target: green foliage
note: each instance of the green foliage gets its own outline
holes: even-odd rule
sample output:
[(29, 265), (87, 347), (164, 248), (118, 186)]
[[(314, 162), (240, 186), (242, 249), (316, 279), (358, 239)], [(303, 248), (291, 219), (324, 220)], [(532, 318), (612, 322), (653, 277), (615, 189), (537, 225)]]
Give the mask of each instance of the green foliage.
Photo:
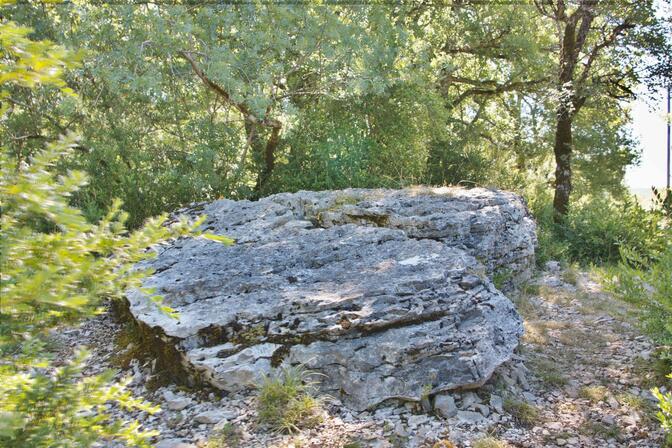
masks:
[(669, 240), (669, 233), (664, 227), (660, 214), (647, 211), (635, 201), (628, 198), (619, 201), (599, 196), (575, 203), (562, 223), (558, 224), (553, 222), (550, 205), (547, 205), (538, 212), (540, 254), (539, 258), (542, 263), (549, 259), (557, 259), (586, 264), (617, 263), (621, 258), (621, 249), (625, 248), (645, 262), (656, 259), (666, 247)]
[[(3, 52), (3, 56), (0, 60), (0, 85), (4, 86), (0, 100), (9, 97), (6, 88), (8, 84), (14, 84), (22, 87), (33, 88), (40, 85), (47, 85), (55, 87), (65, 94), (73, 94), (72, 90), (66, 86), (63, 76), (64, 69), (77, 66), (79, 56), (49, 41), (37, 41), (29, 39), (28, 35), (32, 32), (31, 28), (20, 26), (13, 22), (9, 21), (0, 23), (0, 46)], [(0, 109), (0, 113), (5, 114), (7, 106), (3, 103), (3, 109)]]
[[(656, 387), (652, 392), (658, 400), (659, 412), (657, 413), (657, 417), (661, 423), (662, 427), (667, 433), (667, 443), (672, 443), (672, 392), (663, 393)], [(672, 373), (667, 377), (672, 379)]]
[(242, 440), (241, 431), (231, 423), (227, 423), (220, 429), (215, 431), (209, 438), (204, 448), (237, 448), (241, 447)]
[(114, 383), (114, 371), (109, 371), (101, 375), (82, 377), (87, 352), (80, 351), (66, 366), (54, 368), (45, 363), (38, 365), (32, 357), (30, 364), (35, 371), (4, 366), (0, 370), (0, 397), (2, 401), (0, 408), (0, 441), (3, 447), (53, 447), (90, 446), (102, 440), (122, 440), (129, 446), (149, 446), (146, 439), (158, 433), (141, 431), (138, 423), (114, 419), (105, 409), (113, 401), (124, 408), (154, 413), (159, 409), (133, 397), (125, 388), (130, 379), (118, 383)]
[(663, 345), (672, 345), (672, 246), (671, 244), (655, 263), (648, 263), (631, 250), (622, 249), (623, 261), (616, 266), (607, 270), (606, 285), (620, 298), (636, 306), (642, 313), (644, 326), (656, 341)]
[(522, 425), (530, 427), (536, 424), (539, 419), (539, 412), (537, 408), (527, 402), (511, 398), (506, 398), (503, 404), (504, 410), (515, 418)]
[(306, 370), (302, 366), (292, 367), (283, 368), (276, 376), (265, 378), (259, 388), (257, 400), (258, 404), (257, 410), (259, 421), (275, 430), (290, 433), (298, 431), (302, 428), (311, 428), (319, 424), (322, 420), (320, 402), (314, 396), (316, 383), (312, 378), (315, 374)]
[[(665, 242), (662, 249), (642, 254), (641, 248), (633, 249), (627, 246), (620, 249), (621, 261), (615, 266), (606, 269), (604, 284), (618, 297), (634, 305), (640, 313), (643, 327), (656, 343), (662, 347), (662, 353), (658, 355), (657, 364), (669, 369), (672, 343), (672, 224), (669, 220), (669, 191), (666, 197), (654, 190), (657, 200), (655, 204), (659, 207), (652, 210), (649, 215), (657, 218), (656, 223)], [(663, 394), (657, 387), (652, 390), (658, 401), (659, 411), (657, 416), (667, 434), (667, 444), (672, 443), (672, 395), (668, 392)], [(667, 377), (672, 379), (672, 374)]]
[(30, 334), (94, 312), (101, 298), (119, 299), (125, 290), (138, 285), (147, 272), (132, 269), (132, 265), (152, 255), (144, 249), (169, 237), (186, 234), (191, 227), (184, 221), (171, 228), (163, 226), (164, 217), (149, 220), (142, 230), (127, 234), (123, 224), (128, 215), (120, 211), (121, 202), (115, 202), (105, 217), (96, 224), (89, 223), (80, 211), (67, 204), (68, 197), (86, 182), (86, 177), (81, 171), (54, 178), (50, 170), (57, 159), (66, 156), (72, 151), (73, 138), (66, 138), (60, 142), (50, 144), (45, 151), (36, 155), (28, 166), (20, 167), (3, 152), (0, 156), (0, 187), (3, 231), (0, 242), (2, 273), (2, 315), (0, 319), (2, 342), (14, 341), (26, 334)]
[(665, 216), (668, 219), (672, 219), (672, 189), (662, 190), (652, 186), (653, 201), (652, 206)]
[[(103, 440), (119, 440), (130, 446), (148, 446), (147, 439), (154, 434), (141, 431), (138, 423), (114, 419), (107, 409), (113, 403), (124, 408), (153, 412), (158, 410), (141, 400), (133, 398), (125, 388), (125, 382), (113, 383), (114, 372), (88, 377), (82, 376), (86, 355), (82, 350), (65, 366), (55, 367), (47, 353), (45, 340), (50, 329), (95, 314), (103, 300), (120, 298), (128, 288), (139, 287), (145, 271), (132, 269), (135, 263), (153, 255), (148, 247), (170, 237), (187, 236), (193, 229), (185, 220), (171, 227), (163, 227), (164, 217), (149, 220), (145, 227), (129, 234), (123, 227), (127, 214), (120, 211), (121, 203), (115, 202), (102, 220), (95, 224), (88, 222), (80, 211), (68, 203), (71, 195), (84, 185), (87, 177), (76, 170), (56, 177), (53, 169), (58, 160), (71, 154), (76, 140), (70, 136), (51, 143), (28, 158), (17, 158), (6, 148), (0, 148), (0, 332), (0, 442), (3, 447), (51, 447), (90, 446)], [(61, 69), (75, 64), (72, 54), (46, 41), (33, 42), (26, 38), (30, 31), (8, 22), (1, 25), (0, 36), (5, 51), (2, 68), (2, 98), (9, 98), (8, 84), (28, 88), (45, 85), (70, 94), (60, 79)], [(3, 116), (12, 112), (8, 109), (3, 109)], [(158, 307), (161, 298), (155, 297)]]
[(115, 203), (105, 218), (96, 224), (90, 224), (78, 210), (68, 205), (68, 196), (86, 181), (85, 175), (74, 172), (56, 179), (50, 172), (55, 160), (71, 151), (72, 139), (64, 139), (36, 155), (28, 166), (19, 166), (3, 151), (0, 155), (0, 206), (2, 210), (0, 244), (0, 292), (0, 353), (4, 362), (0, 374), (0, 440), (3, 446), (88, 446), (102, 438), (117, 438), (131, 445), (145, 446), (149, 434), (139, 431), (137, 422), (116, 421), (104, 410), (107, 402), (116, 402), (123, 407), (154, 411), (147, 403), (133, 399), (124, 389), (124, 383), (112, 384), (113, 372), (81, 379), (85, 354), (81, 353), (66, 367), (54, 368), (44, 350), (44, 337), (48, 329), (95, 314), (103, 299), (118, 299), (128, 288), (138, 287), (146, 271), (131, 269), (135, 263), (153, 255), (146, 248), (166, 238), (186, 235), (192, 229), (185, 221), (169, 228), (162, 225), (165, 218), (150, 220), (146, 226), (130, 234), (123, 227), (124, 213), (119, 211), (120, 203)]
[(488, 436), (489, 437), (484, 437), (476, 440), (473, 445), (473, 448), (508, 448), (511, 446), (507, 442)]
[[(71, 197), (92, 221), (101, 218), (114, 198), (121, 198), (133, 229), (149, 217), (193, 201), (223, 198), (250, 198), (282, 191), (352, 187), (398, 187), (416, 183), (482, 185), (526, 191), (531, 187), (548, 190), (553, 177), (553, 126), (555, 122), (556, 90), (556, 24), (531, 4), (514, 7), (494, 2), (466, 3), (454, 8), (426, 5), (368, 3), (360, 5), (281, 4), (162, 5), (102, 5), (84, 2), (63, 2), (46, 7), (26, 2), (5, 8), (4, 16), (34, 28), (34, 35), (88, 50), (80, 67), (67, 73), (67, 85), (80, 93), (76, 99), (57, 90), (10, 88), (11, 112), (1, 124), (8, 137), (8, 148), (20, 161), (29, 157), (44, 144), (70, 131), (82, 136), (74, 153), (59, 162), (59, 170), (79, 169), (91, 174), (91, 182)], [(577, 197), (606, 191), (620, 195), (624, 167), (636, 158), (636, 144), (627, 132), (628, 112), (591, 76), (582, 88), (592, 93), (574, 123), (574, 190)], [(627, 34), (628, 52), (603, 50), (593, 66), (594, 73), (613, 73), (625, 59), (628, 83), (636, 77), (632, 69), (643, 58), (631, 56), (635, 47), (640, 54), (664, 46), (648, 1), (637, 7), (613, 4), (598, 9), (596, 23), (604, 24), (605, 17), (622, 18), (629, 14), (636, 27)], [(642, 38), (643, 30), (650, 30), (649, 40)], [(589, 47), (598, 36), (590, 33)]]

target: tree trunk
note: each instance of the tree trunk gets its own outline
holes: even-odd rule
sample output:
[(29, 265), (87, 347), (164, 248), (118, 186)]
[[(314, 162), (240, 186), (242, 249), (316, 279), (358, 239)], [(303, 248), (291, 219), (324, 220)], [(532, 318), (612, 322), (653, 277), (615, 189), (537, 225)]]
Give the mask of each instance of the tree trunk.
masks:
[(266, 143), (266, 145), (263, 151), (263, 165), (258, 175), (255, 187), (255, 197), (261, 197), (262, 191), (274, 168), (275, 162), (275, 151), (279, 143), (279, 136), (281, 128), (278, 122), (271, 127), (271, 133)]
[(554, 151), (556, 164), (555, 177), (555, 191), (553, 204), (555, 212), (555, 221), (559, 223), (567, 213), (569, 204), (569, 200), (572, 188), (572, 171), (571, 166), (572, 144), (572, 115), (565, 106), (560, 106), (558, 113), (555, 138)]

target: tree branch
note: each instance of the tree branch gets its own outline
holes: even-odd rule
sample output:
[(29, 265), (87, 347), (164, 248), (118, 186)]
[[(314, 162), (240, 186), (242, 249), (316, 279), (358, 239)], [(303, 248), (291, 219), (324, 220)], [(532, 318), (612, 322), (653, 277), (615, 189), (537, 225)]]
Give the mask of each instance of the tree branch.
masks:
[(534, 80), (518, 81), (510, 81), (503, 83), (499, 83), (493, 80), (475, 80), (467, 78), (450, 75), (446, 75), (442, 80), (442, 84), (446, 85), (451, 83), (464, 84), (474, 86), (474, 88), (468, 89), (460, 94), (455, 101), (452, 102), (452, 106), (456, 106), (471, 96), (496, 95), (507, 92), (521, 90), (528, 90), (544, 82), (548, 81), (548, 77)]
[(247, 119), (250, 119), (254, 122), (260, 121), (250, 113), (250, 109), (243, 103), (234, 101), (228, 92), (218, 84), (211, 80), (197, 64), (193, 58), (191, 52), (185, 51), (180, 51), (179, 54), (190, 63), (191, 66), (196, 75), (202, 80), (204, 84), (222, 98), (228, 103), (240, 111)]

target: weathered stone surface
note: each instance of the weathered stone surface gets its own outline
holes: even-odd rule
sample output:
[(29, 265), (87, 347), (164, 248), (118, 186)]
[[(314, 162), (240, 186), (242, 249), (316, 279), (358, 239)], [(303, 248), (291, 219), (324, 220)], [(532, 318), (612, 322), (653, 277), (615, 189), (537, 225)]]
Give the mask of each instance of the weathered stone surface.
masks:
[(436, 412), (444, 418), (448, 418), (452, 417), (456, 415), (458, 411), (454, 398), (450, 395), (446, 394), (440, 394), (435, 397), (435, 401), (434, 408)]
[(497, 269), (506, 269), (512, 278), (524, 278), (529, 272), (534, 258), (534, 225), (522, 200), (513, 194), (482, 189), (419, 188), (402, 190), (352, 190), (274, 195), (256, 202), (222, 200), (181, 211), (209, 215), (204, 227), (210, 232), (233, 237), (238, 243), (230, 247), (204, 239), (182, 239), (157, 248), (158, 258), (145, 264), (157, 270), (143, 285), (155, 288), (180, 315), (177, 320), (161, 313), (141, 291), (128, 292), (130, 312), (163, 348), (193, 377), (227, 391), (236, 391), (253, 385), (279, 365), (301, 363), (324, 374), (322, 389), (359, 411), (393, 398), (420, 400), (425, 394), (483, 384), (498, 365), (509, 359), (522, 333), (522, 323), (511, 302), (492, 285), (487, 275)]

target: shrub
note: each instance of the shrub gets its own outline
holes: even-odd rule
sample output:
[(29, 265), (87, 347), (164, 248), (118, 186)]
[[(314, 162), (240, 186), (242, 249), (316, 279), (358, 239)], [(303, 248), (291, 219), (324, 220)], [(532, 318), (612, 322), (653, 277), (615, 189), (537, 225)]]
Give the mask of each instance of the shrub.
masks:
[[(672, 393), (670, 392), (663, 393), (656, 387), (652, 392), (658, 400), (659, 411), (656, 415), (661, 423), (663, 430), (667, 432), (667, 443), (672, 444)], [(672, 373), (667, 377), (672, 379)]]
[(672, 345), (672, 244), (662, 254), (656, 263), (650, 263), (639, 256), (636, 252), (626, 248), (621, 250), (622, 261), (615, 267), (606, 270), (605, 286), (619, 298), (632, 304), (637, 307), (641, 314), (643, 326), (656, 342), (664, 346)]
[[(146, 271), (132, 269), (135, 263), (153, 255), (146, 248), (166, 238), (189, 234), (191, 227), (184, 221), (170, 228), (163, 226), (164, 218), (151, 219), (141, 230), (128, 234), (124, 228), (125, 214), (120, 212), (120, 202), (115, 202), (108, 213), (96, 224), (89, 223), (78, 209), (71, 207), (68, 202), (72, 194), (85, 184), (86, 176), (79, 172), (71, 172), (57, 178), (52, 173), (56, 161), (72, 152), (75, 137), (68, 137), (49, 145), (29, 159), (19, 162), (4, 148), (0, 148), (0, 338), (0, 447), (84, 447), (113, 438), (130, 446), (147, 446), (147, 439), (154, 434), (141, 431), (137, 422), (114, 419), (109, 410), (111, 405), (151, 412), (157, 410), (144, 401), (132, 398), (124, 383), (113, 383), (114, 371), (86, 378), (82, 374), (87, 352), (81, 351), (65, 366), (55, 367), (46, 353), (46, 335), (55, 327), (95, 314), (102, 300), (119, 298), (129, 288), (138, 286)], [(29, 88), (39, 85), (49, 85), (67, 92), (60, 77), (62, 69), (71, 65), (71, 55), (65, 50), (46, 41), (34, 42), (25, 37), (32, 31), (7, 22), (0, 24), (0, 34), (4, 55), (0, 68), (1, 98), (6, 97), (5, 82)]]
[(539, 224), (539, 262), (543, 263), (550, 259), (558, 259), (585, 264), (594, 263), (600, 264), (618, 263), (621, 258), (620, 249), (626, 248), (635, 253), (645, 261), (649, 262), (657, 259), (666, 247), (669, 236), (664, 227), (664, 222), (661, 214), (648, 211), (641, 207), (636, 201), (629, 199), (618, 202), (606, 198), (596, 197), (589, 200), (579, 201), (574, 205), (562, 223), (558, 224), (553, 222), (551, 213), (545, 208), (540, 209), (537, 216)]
[(142, 229), (129, 234), (124, 229), (125, 214), (120, 211), (118, 202), (114, 204), (105, 218), (96, 224), (88, 223), (80, 211), (68, 205), (67, 198), (87, 180), (83, 174), (74, 172), (56, 179), (49, 172), (55, 161), (70, 150), (74, 139), (66, 138), (36, 155), (28, 167), (18, 167), (4, 152), (0, 153), (0, 206), (2, 210), (0, 244), (1, 291), (0, 314), (0, 353), (3, 362), (0, 371), (0, 444), (4, 446), (87, 446), (101, 438), (118, 438), (131, 445), (143, 445), (150, 434), (138, 432), (138, 424), (115, 421), (106, 410), (106, 402), (116, 402), (123, 407), (154, 411), (148, 404), (131, 398), (124, 385), (111, 383), (113, 372), (89, 378), (81, 378), (86, 354), (82, 351), (66, 367), (54, 368), (45, 352), (45, 336), (48, 330), (64, 323), (71, 323), (96, 313), (102, 300), (120, 298), (128, 288), (138, 287), (146, 271), (131, 269), (136, 262), (153, 255), (146, 248), (168, 237), (188, 234), (191, 228), (185, 221), (170, 228), (163, 226), (164, 218), (150, 220)]
[(287, 367), (281, 370), (278, 375), (265, 378), (259, 389), (257, 400), (258, 404), (258, 417), (261, 423), (265, 424), (275, 430), (290, 433), (295, 432), (302, 428), (311, 428), (321, 423), (320, 402), (313, 395), (317, 383), (310, 378), (316, 374), (305, 370), (302, 366), (296, 367)]
[(579, 395), (580, 397), (589, 401), (595, 403), (605, 400), (607, 397), (609, 392), (607, 388), (603, 386), (583, 386), (579, 391)]

